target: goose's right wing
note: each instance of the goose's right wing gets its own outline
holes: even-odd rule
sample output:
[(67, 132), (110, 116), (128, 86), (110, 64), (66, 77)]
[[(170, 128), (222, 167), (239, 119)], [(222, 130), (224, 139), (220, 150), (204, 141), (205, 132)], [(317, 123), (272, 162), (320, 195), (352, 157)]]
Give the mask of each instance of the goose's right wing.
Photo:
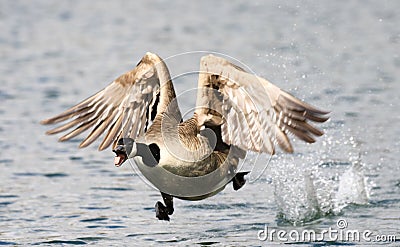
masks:
[(105, 132), (106, 134), (98, 150), (103, 150), (122, 137), (128, 137), (135, 139), (140, 135), (144, 133), (150, 122), (154, 117), (157, 112), (157, 102), (162, 99), (163, 95), (160, 95), (160, 85), (167, 82), (160, 82), (160, 73), (169, 74), (165, 64), (157, 55), (147, 53), (134, 69), (122, 75), (102, 90), (85, 100), (62, 113), (54, 117), (41, 121), (41, 124), (54, 124), (68, 120), (70, 121), (45, 133), (50, 134), (56, 134), (67, 130), (76, 126), (73, 130), (60, 138), (59, 141), (66, 141), (93, 127), (92, 131), (89, 134), (82, 142), (79, 147), (82, 148), (89, 145)]
[(257, 152), (274, 153), (276, 142), (285, 152), (293, 152), (292, 146), (287, 136), (290, 132), (302, 140), (310, 143), (315, 141), (314, 136), (319, 136), (324, 133), (308, 122), (323, 122), (330, 118), (325, 116), (328, 112), (320, 110), (296, 98), (263, 78), (246, 72), (241, 68), (220, 57), (211, 55), (201, 58), (196, 109), (195, 113), (200, 126), (206, 125), (221, 125), (223, 142), (236, 146), (244, 150), (248, 150)]

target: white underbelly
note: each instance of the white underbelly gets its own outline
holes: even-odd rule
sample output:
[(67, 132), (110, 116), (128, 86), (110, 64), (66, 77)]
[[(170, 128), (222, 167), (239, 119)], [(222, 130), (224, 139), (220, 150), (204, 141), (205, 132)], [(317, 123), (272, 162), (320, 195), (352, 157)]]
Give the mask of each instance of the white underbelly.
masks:
[(212, 160), (207, 158), (199, 162), (191, 162), (169, 155), (161, 154), (160, 164), (154, 167), (150, 167), (144, 164), (141, 157), (137, 157), (133, 158), (142, 175), (153, 185), (159, 190), (163, 192), (177, 197), (188, 198), (204, 197), (206, 195), (212, 195), (223, 188), (231, 180), (234, 175), (234, 171), (230, 168), (228, 163), (214, 169), (207, 169), (212, 172), (203, 172), (208, 168), (205, 166), (212, 166), (215, 164), (207, 164)]

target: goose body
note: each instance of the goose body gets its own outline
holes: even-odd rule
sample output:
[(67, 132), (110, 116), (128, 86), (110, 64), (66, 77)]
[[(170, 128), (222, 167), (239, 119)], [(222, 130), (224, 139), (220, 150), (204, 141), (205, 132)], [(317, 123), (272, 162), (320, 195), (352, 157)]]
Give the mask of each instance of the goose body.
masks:
[(173, 211), (172, 197), (188, 200), (200, 200), (216, 194), (232, 181), (235, 189), (239, 189), (245, 182), (243, 176), (248, 173), (238, 172), (238, 161), (244, 158), (247, 151), (274, 154), (276, 145), (285, 151), (291, 153), (293, 149), (288, 137), (289, 132), (307, 143), (315, 142), (315, 137), (324, 133), (308, 122), (325, 122), (327, 113), (301, 101), (264, 79), (252, 74), (220, 57), (209, 55), (202, 57), (200, 63), (196, 109), (192, 117), (183, 121), (176, 99), (176, 95), (167, 66), (159, 56), (148, 52), (134, 69), (120, 76), (105, 88), (94, 95), (56, 116), (42, 121), (41, 124), (54, 124), (70, 120), (65, 123), (45, 133), (54, 134), (76, 127), (58, 140), (66, 141), (91, 128), (93, 129), (78, 147), (82, 148), (88, 146), (103, 134), (105, 135), (99, 146), (99, 151), (111, 146), (116, 154), (115, 165), (119, 166), (130, 158), (134, 160), (142, 174), (161, 191), (165, 205), (158, 201), (156, 205), (156, 214), (159, 219), (168, 220)]

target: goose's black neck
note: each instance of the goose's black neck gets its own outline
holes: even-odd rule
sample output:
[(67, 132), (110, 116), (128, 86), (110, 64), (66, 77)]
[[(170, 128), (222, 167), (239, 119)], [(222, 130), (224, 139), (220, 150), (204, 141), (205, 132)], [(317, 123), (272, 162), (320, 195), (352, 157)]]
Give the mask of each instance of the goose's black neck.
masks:
[(148, 166), (153, 167), (154, 167), (157, 165), (158, 165), (160, 158), (160, 150), (157, 144), (153, 143), (149, 145), (148, 145), (141, 143), (136, 143), (137, 145), (137, 156), (138, 156), (142, 157), (143, 163)]

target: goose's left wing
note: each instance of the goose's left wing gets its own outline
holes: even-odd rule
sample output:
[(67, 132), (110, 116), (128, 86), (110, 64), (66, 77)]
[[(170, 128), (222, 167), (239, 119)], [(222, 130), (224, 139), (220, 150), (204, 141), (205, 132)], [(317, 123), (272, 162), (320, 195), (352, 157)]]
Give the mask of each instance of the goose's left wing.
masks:
[(209, 55), (201, 58), (198, 88), (198, 93), (195, 112), (200, 126), (215, 125), (221, 125), (223, 141), (229, 145), (233, 145), (245, 150), (274, 154), (276, 142), (285, 152), (294, 152), (288, 137), (289, 132), (306, 142), (311, 143), (315, 141), (314, 136), (320, 136), (324, 133), (308, 122), (323, 122), (330, 118), (325, 116), (328, 112), (320, 110), (298, 99), (262, 78), (246, 72), (241, 68), (220, 57)]
[(54, 117), (41, 121), (41, 124), (54, 124), (69, 120), (69, 121), (60, 126), (46, 132), (48, 134), (56, 134), (70, 129), (76, 127), (60, 138), (59, 141), (66, 141), (91, 128), (93, 129), (82, 142), (79, 147), (81, 148), (89, 145), (104, 133), (106, 134), (98, 150), (103, 150), (122, 137), (128, 137), (135, 139), (146, 131), (147, 126), (154, 117), (158, 110), (157, 103), (160, 99), (162, 102), (164, 95), (160, 95), (160, 84), (165, 82), (160, 82), (159, 73), (168, 72), (166, 66), (162, 60), (155, 54), (147, 53), (134, 69), (120, 76), (105, 88), (94, 95), (72, 107), (64, 112)]

